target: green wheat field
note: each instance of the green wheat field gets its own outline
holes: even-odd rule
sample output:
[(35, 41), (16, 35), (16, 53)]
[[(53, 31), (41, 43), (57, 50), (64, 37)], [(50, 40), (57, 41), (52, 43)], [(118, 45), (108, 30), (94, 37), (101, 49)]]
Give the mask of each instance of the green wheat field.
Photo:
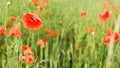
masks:
[(0, 68), (120, 68), (120, 32), (119, 34), (120, 28), (120, 0), (0, 0)]

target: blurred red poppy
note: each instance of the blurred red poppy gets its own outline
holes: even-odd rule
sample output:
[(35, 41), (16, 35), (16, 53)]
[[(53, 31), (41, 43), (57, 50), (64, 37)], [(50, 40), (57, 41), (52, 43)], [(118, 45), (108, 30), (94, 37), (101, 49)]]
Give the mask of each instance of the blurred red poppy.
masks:
[(36, 60), (35, 59), (33, 55), (29, 55), (27, 58), (27, 63), (32, 63)]
[(37, 14), (33, 13), (26, 13), (26, 14), (22, 16), (22, 22), (25, 28), (32, 30), (36, 30), (42, 27), (43, 26), (43, 22), (42, 21), (38, 16)]
[(105, 0), (106, 3), (110, 2), (110, 0)]
[(45, 33), (46, 32), (48, 36), (54, 36), (54, 31), (51, 29), (45, 29)]
[(80, 14), (80, 17), (83, 18), (85, 17), (87, 13), (84, 11), (83, 10)]
[(98, 15), (98, 17), (101, 21), (106, 22), (107, 20), (110, 16), (110, 12), (108, 11), (106, 11)]
[(23, 50), (27, 50), (29, 47), (26, 45), (22, 45), (22, 48)]
[(0, 28), (0, 34), (1, 36), (5, 36), (6, 32), (5, 28)]
[(28, 56), (22, 56), (22, 63), (33, 63), (35, 60), (34, 56), (30, 55)]
[(94, 23), (98, 26), (100, 25), (100, 22), (98, 22)]
[(107, 35), (110, 36), (112, 35), (112, 30), (113, 29), (109, 28), (107, 30)]
[(17, 22), (17, 17), (13, 16), (11, 17), (10, 18), (10, 22)]
[(42, 8), (45, 9), (47, 5), (46, 0), (44, 0), (41, 5)]
[(46, 10), (48, 0), (43, 0), (41, 4), (40, 13), (41, 15), (44, 10), (45, 8)]
[(116, 43), (119, 39), (120, 41), (120, 34), (116, 32), (114, 34), (114, 40)]
[(25, 57), (27, 56), (22, 56), (22, 63), (25, 63), (27, 58)]
[(106, 8), (104, 9), (108, 8), (108, 3), (105, 2), (103, 5), (103, 8)]
[(31, 49), (26, 45), (22, 45), (23, 53), (25, 56), (31, 55), (32, 53)]
[(57, 33), (52, 36), (53, 37), (60, 37), (62, 35), (59, 33)]
[(28, 55), (27, 56), (32, 54), (32, 52), (30, 48), (26, 49), (28, 50), (24, 50), (23, 54), (24, 52), (24, 55)]
[(103, 38), (104, 45), (105, 44), (109, 44), (111, 40), (111, 36), (105, 35)]
[(42, 48), (46, 47), (45, 46), (45, 43), (47, 39), (48, 38), (44, 38), (42, 39), (37, 41), (37, 45), (38, 45)]
[(87, 33), (91, 33), (94, 32), (94, 28), (87, 28), (86, 32), (87, 30)]
[(32, 3), (35, 5), (33, 6), (38, 6), (40, 4), (40, 0), (32, 0)]
[(30, 48), (26, 45), (22, 45), (23, 52), (24, 56), (22, 58), (22, 62), (25, 63), (33, 63), (35, 60), (34, 55), (33, 57), (32, 52)]
[(10, 30), (8, 34), (8, 38), (10, 36), (17, 37), (21, 37), (22, 34), (18, 27), (18, 25), (14, 25)]

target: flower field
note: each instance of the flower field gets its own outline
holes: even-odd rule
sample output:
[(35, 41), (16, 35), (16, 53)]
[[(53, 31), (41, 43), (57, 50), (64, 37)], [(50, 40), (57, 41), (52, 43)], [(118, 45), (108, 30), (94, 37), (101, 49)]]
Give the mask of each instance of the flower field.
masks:
[(120, 0), (0, 0), (0, 68), (120, 68), (120, 14)]

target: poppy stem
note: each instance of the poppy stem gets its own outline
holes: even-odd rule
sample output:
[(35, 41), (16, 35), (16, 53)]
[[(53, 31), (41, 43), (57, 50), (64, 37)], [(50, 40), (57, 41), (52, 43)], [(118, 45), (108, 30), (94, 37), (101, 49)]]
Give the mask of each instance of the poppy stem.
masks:
[(32, 35), (32, 31), (30, 30), (28, 39), (27, 40), (27, 45), (29, 45), (31, 36)]
[[(8, 17), (8, 5), (7, 5), (7, 0), (5, 0), (6, 5), (5, 5), (5, 14), (4, 15), (6, 15), (4, 16), (4, 24), (3, 24), (6, 30), (7, 18)], [(11, 54), (9, 53), (9, 47), (8, 46), (6, 47), (6, 56), (7, 56), (6, 61), (8, 63), (6, 65), (4, 63), (6, 63), (4, 62), (4, 63), (2, 63), (3, 66), (2, 67), (5, 67), (5, 68), (9, 66), (9, 60), (10, 58), (8, 58), (9, 56)], [(8, 38), (7, 35), (5, 36), (5, 44), (8, 45)], [(3, 61), (4, 61), (4, 60)], [(5, 66), (4, 66), (5, 65)]]
[(26, 68), (29, 68), (29, 64), (26, 64)]
[[(8, 5), (6, 5), (5, 10), (5, 16), (4, 20), (5, 18), (4, 23), (4, 27), (6, 27), (8, 14)], [(7, 1), (6, 0), (6, 2), (7, 2)]]

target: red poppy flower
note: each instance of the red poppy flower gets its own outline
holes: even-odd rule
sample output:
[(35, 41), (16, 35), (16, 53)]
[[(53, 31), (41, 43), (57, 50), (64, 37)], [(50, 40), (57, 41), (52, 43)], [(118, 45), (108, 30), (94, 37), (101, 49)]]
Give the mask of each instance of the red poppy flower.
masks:
[(22, 56), (22, 62), (25, 63), (33, 63), (35, 60), (34, 56), (30, 55), (28, 56)]
[(37, 14), (33, 13), (25, 13), (27, 14), (23, 15), (22, 20), (22, 22), (25, 28), (32, 30), (36, 30), (42, 27), (43, 24), (41, 19), (39, 18)]
[(98, 22), (94, 23), (98, 26), (100, 25), (100, 22)]
[(58, 37), (62, 36), (61, 35), (60, 33), (53, 33), (55, 32), (51, 29), (45, 29), (46, 34), (51, 37), (55, 37), (53, 38)]
[(26, 45), (22, 45), (23, 52), (24, 56), (22, 58), (22, 62), (25, 63), (33, 63), (35, 60), (34, 55), (33, 57), (32, 52), (30, 48)]
[(120, 41), (120, 34), (116, 32), (114, 34), (114, 40), (116, 43), (119, 39)]
[(108, 7), (108, 3), (105, 2), (103, 5), (103, 9), (104, 7), (105, 9)]
[(12, 36), (15, 37), (16, 36), (17, 37), (21, 37), (22, 33), (21, 34), (20, 30), (15, 30), (17, 31), (13, 33)]
[(0, 28), (0, 34), (1, 36), (5, 36), (6, 33), (5, 28)]
[(111, 36), (109, 36), (105, 35), (103, 38), (104, 45), (105, 44), (109, 44), (111, 40)]
[(42, 38), (44, 39), (38, 40), (37, 45), (38, 45), (42, 48), (46, 47), (45, 46), (45, 43), (47, 39), (46, 38)]
[(17, 22), (17, 18), (15, 16), (11, 16), (13, 17), (10, 17), (10, 22)]
[(83, 18), (85, 17), (87, 13), (84, 11), (83, 10), (80, 14), (80, 17)]
[(23, 55), (31, 55), (32, 53), (31, 49), (29, 47), (26, 51), (25, 49), (23, 53), (25, 54)]
[(18, 25), (14, 25), (16, 26), (13, 26), (10, 30), (8, 34), (8, 38), (10, 36), (16, 37), (14, 36), (18, 37), (21, 37), (22, 34), (20, 30), (18, 29)]
[(112, 35), (112, 30), (113, 29), (109, 28), (107, 30), (107, 35), (110, 36)]
[(42, 8), (45, 9), (47, 4), (46, 1), (43, 1), (41, 5)]
[(47, 30), (49, 29), (45, 29), (45, 33), (46, 32), (48, 36), (54, 36), (54, 31), (51, 29)]
[(108, 11), (106, 11), (98, 15), (99, 19), (104, 22), (108, 21), (107, 20), (110, 16), (110, 12)]
[(32, 53), (31, 49), (26, 45), (22, 45), (23, 52), (25, 56), (31, 55)]
[(35, 60), (34, 56), (30, 55), (27, 57), (27, 63), (33, 63)]
[(60, 33), (56, 33), (55, 35), (54, 33), (52, 37), (56, 38), (54, 37), (60, 37), (62, 35)]
[(87, 30), (87, 33), (92, 33), (94, 30), (94, 28), (87, 28), (86, 32)]
[(25, 63), (27, 59), (26, 56), (22, 56), (22, 63)]
[(105, 0), (106, 3), (110, 2), (110, 0)]
[(32, 3), (35, 5), (33, 6), (38, 6), (40, 4), (40, 0), (32, 0)]
[(30, 48), (26, 45), (22, 45), (22, 49), (25, 50), (29, 49)]

